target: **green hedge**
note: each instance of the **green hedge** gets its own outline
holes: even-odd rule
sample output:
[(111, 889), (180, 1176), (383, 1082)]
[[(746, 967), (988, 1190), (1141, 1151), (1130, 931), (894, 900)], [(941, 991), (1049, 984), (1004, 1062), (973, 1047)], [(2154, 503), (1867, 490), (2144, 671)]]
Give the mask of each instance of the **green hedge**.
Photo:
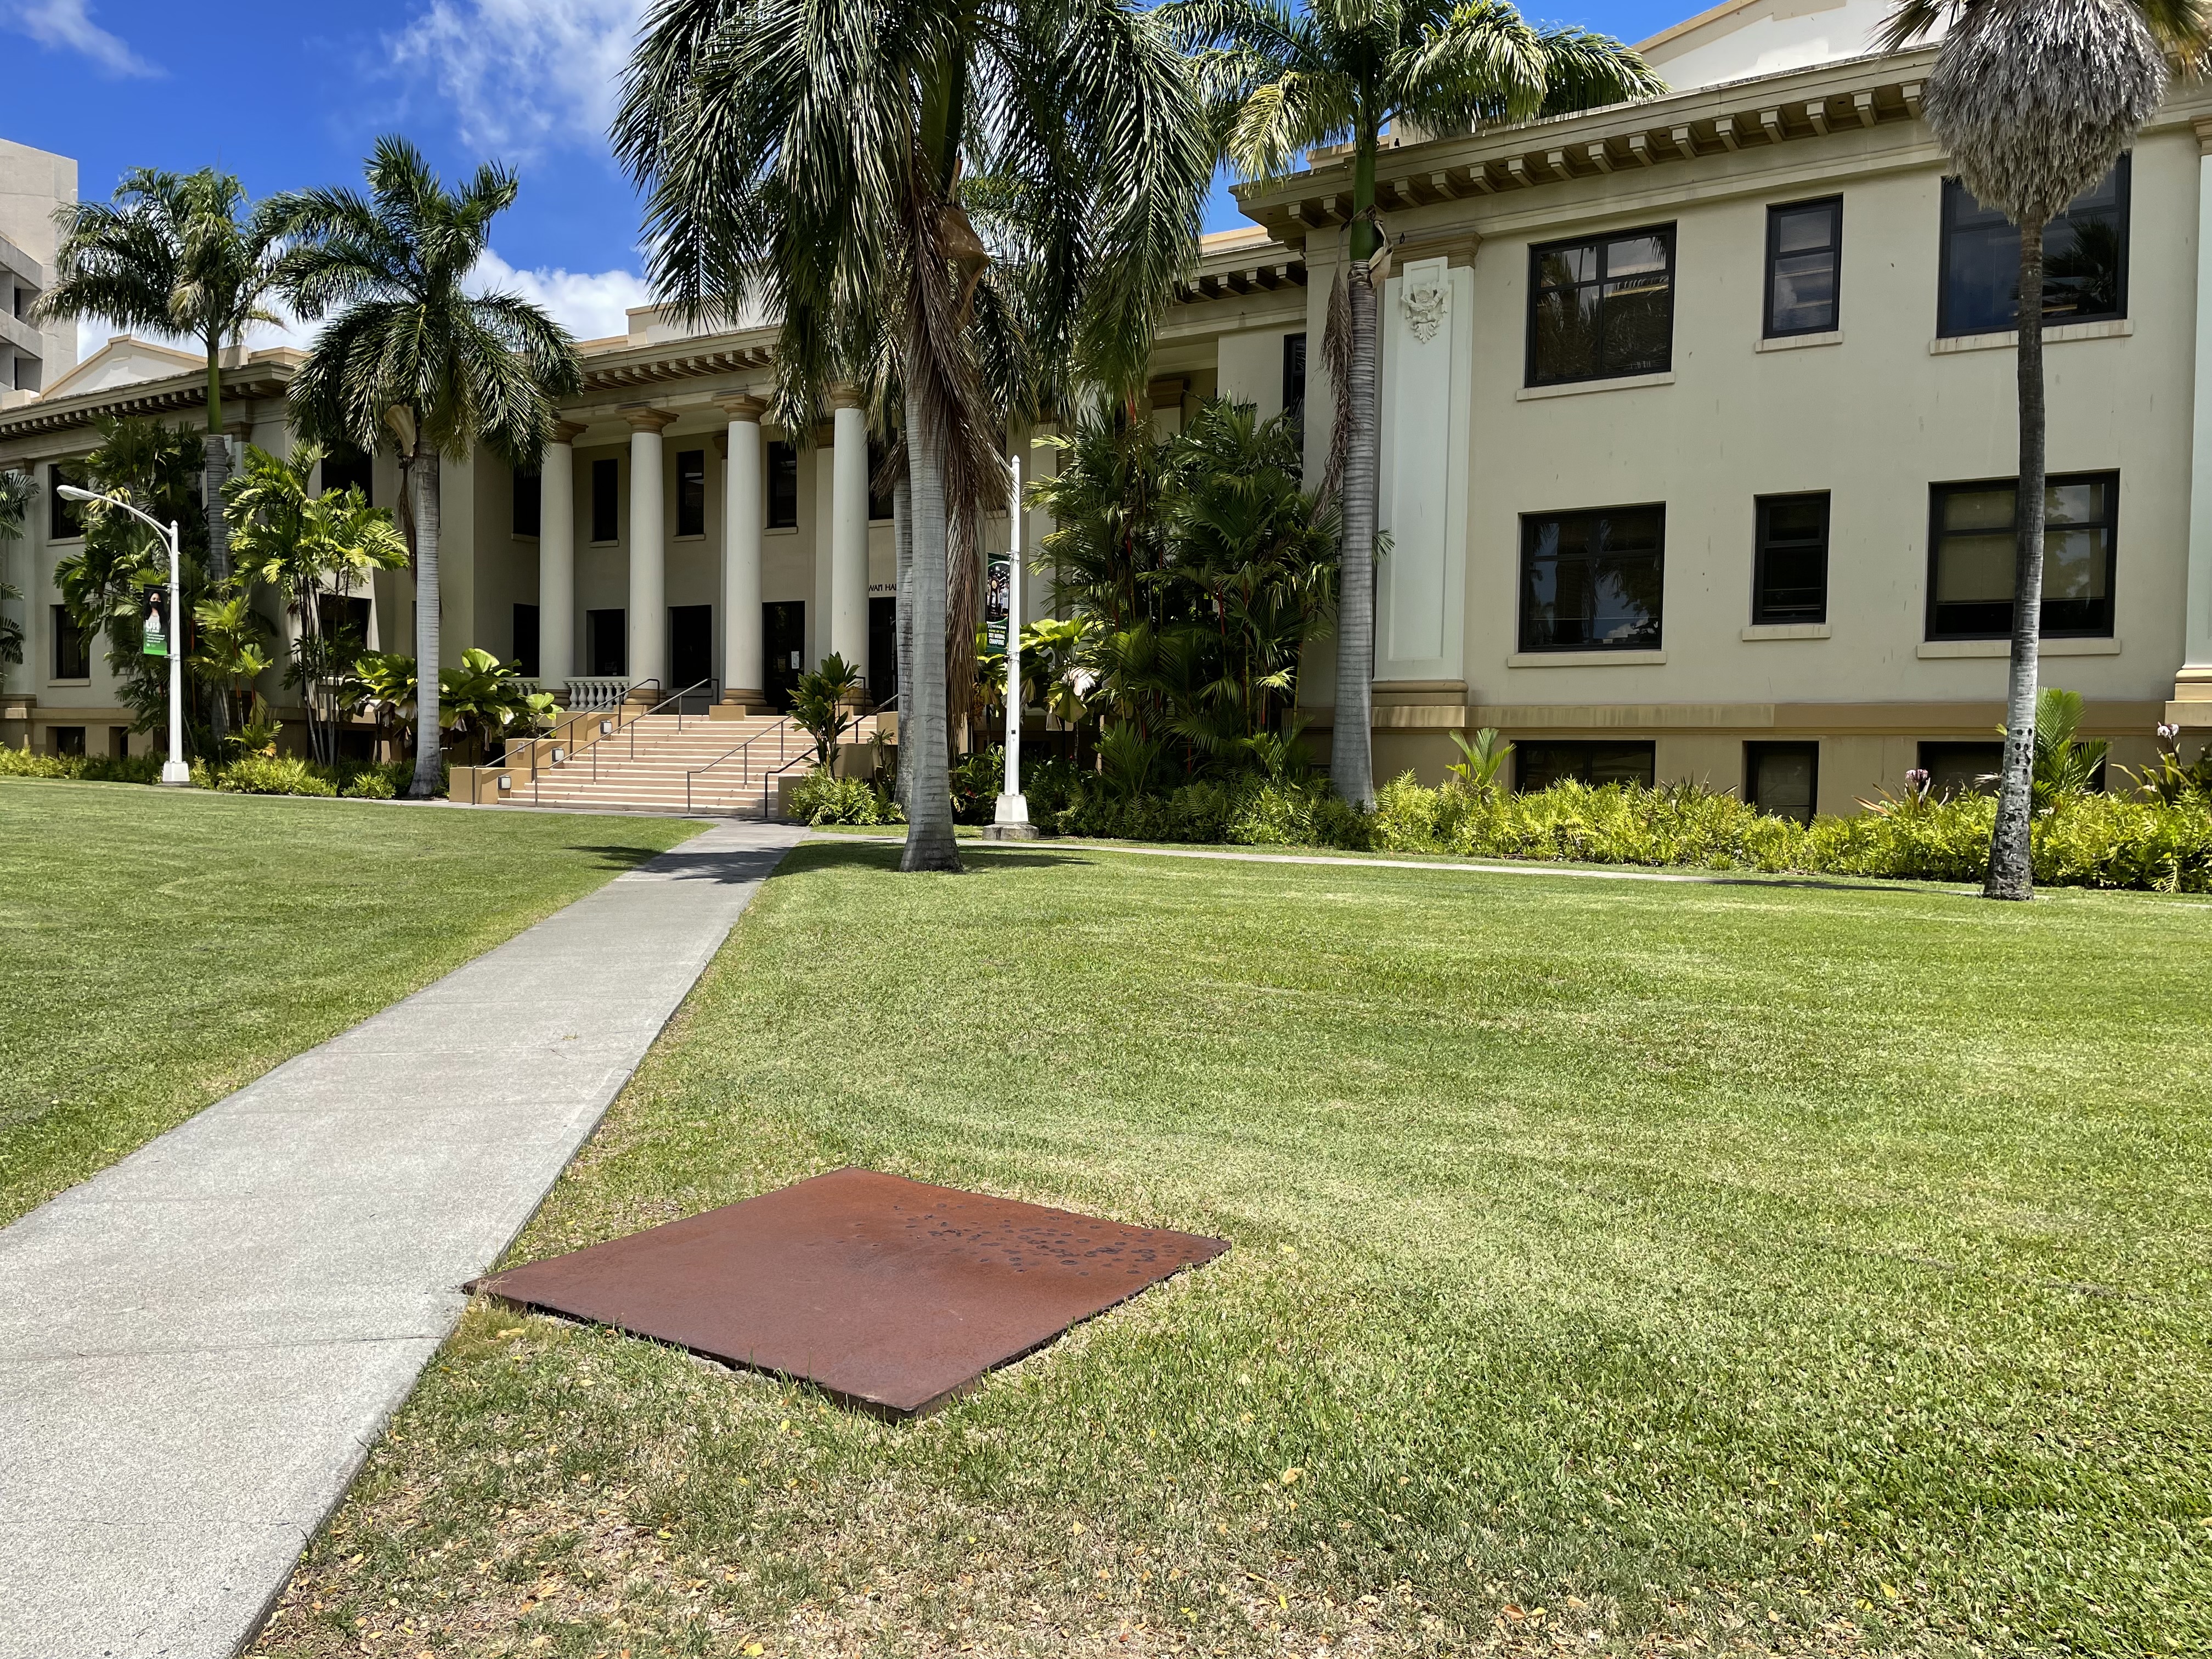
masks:
[[(256, 757), (234, 761), (212, 772), (203, 760), (191, 763), (191, 787), (221, 792), (365, 799), (391, 799), (404, 789), (413, 775), (412, 762), (347, 765), (333, 769), (295, 757)], [(163, 762), (161, 757), (46, 756), (0, 746), (0, 775), (150, 784), (158, 783)]]

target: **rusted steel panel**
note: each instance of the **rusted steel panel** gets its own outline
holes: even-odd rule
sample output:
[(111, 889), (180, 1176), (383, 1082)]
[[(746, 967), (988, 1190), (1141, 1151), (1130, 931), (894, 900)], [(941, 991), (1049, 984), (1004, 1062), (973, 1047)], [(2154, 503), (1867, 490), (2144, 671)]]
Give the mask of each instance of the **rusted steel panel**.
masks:
[(1037, 1349), (1071, 1326), (1229, 1248), (1224, 1240), (1145, 1228), (850, 1168), (617, 1240), (487, 1277), (472, 1286), (519, 1304), (609, 1325), (729, 1363), (807, 1380), (860, 1405), (904, 1415), (924, 1412), (975, 1384), (985, 1372)]

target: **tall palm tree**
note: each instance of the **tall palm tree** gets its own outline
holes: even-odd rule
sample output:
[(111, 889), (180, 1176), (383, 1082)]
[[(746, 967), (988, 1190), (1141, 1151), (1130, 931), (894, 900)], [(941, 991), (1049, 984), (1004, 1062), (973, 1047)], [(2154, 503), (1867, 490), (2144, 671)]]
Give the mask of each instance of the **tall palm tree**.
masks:
[[(368, 193), (328, 188), (281, 198), (288, 226), (302, 239), (288, 274), (288, 294), (301, 319), (313, 321), (333, 312), (290, 386), (294, 423), (309, 439), (348, 443), (371, 453), (388, 441), (398, 450), (412, 494), (416, 550), (416, 675), (424, 688), (440, 684), (440, 459), (482, 444), (517, 468), (534, 468), (553, 430), (556, 398), (580, 389), (581, 368), (570, 336), (536, 305), (512, 292), (468, 293), (465, 283), (488, 246), (491, 220), (516, 199), (518, 179), (503, 167), (487, 163), (459, 190), (448, 191), (411, 143), (391, 136), (379, 140), (364, 168)], [(410, 793), (427, 798), (441, 788), (438, 698), (419, 697), (416, 767)]]
[(40, 320), (93, 317), (191, 338), (204, 349), (206, 374), (204, 492), (210, 577), (220, 586), (231, 574), (222, 493), (230, 469), (228, 447), (222, 434), (222, 352), (239, 343), (248, 325), (280, 320), (264, 304), (283, 282), (288, 235), (280, 205), (266, 199), (240, 217), (248, 198), (236, 177), (205, 168), (188, 175), (139, 167), (124, 175), (109, 204), (75, 203), (58, 210), (57, 278), (36, 304)]
[(1887, 21), (1881, 44), (1899, 50), (1947, 23), (1949, 29), (1923, 88), (1922, 111), (1966, 185), (1981, 203), (2002, 211), (2020, 229), (2017, 327), (2018, 462), (2015, 570), (2003, 765), (1984, 896), (2022, 901), (2033, 896), (2031, 838), (2046, 487), (2043, 329), (2045, 225), (2103, 176), (2165, 95), (2168, 53), (2192, 64), (2204, 49), (2208, 19), (2202, 0), (1903, 0)]
[[(788, 404), (818, 408), (825, 383), (866, 362), (872, 338), (890, 338), (907, 447), (914, 609), (910, 672), (902, 684), (902, 759), (910, 820), (902, 869), (957, 870), (947, 775), (946, 605), (950, 551), (1006, 493), (1006, 475), (972, 324), (986, 270), (1010, 253), (1022, 259), (1029, 350), (1113, 394), (1134, 392), (1171, 280), (1191, 259), (1211, 155), (1185, 64), (1152, 21), (1127, 0), (663, 0), (642, 31), (614, 131), (617, 151), (649, 195), (646, 225), (657, 290), (689, 316), (734, 315), (754, 296), (782, 319), (778, 362)], [(994, 223), (1020, 226), (1018, 248), (985, 240)]]
[(1432, 134), (1468, 131), (1486, 121), (1522, 120), (1656, 94), (1666, 86), (1637, 54), (1613, 39), (1574, 27), (1532, 27), (1506, 0), (1319, 0), (1301, 8), (1286, 0), (1166, 0), (1158, 13), (1198, 55), (1220, 153), (1247, 178), (1280, 177), (1311, 147), (1349, 141), (1353, 146), (1349, 259), (1330, 305), (1340, 361), (1331, 365), (1340, 416), (1329, 482), (1341, 465), (1341, 522), (1336, 705), (1330, 775), (1340, 793), (1364, 807), (1374, 803), (1370, 737), (1374, 608), (1374, 551), (1379, 472), (1376, 258), (1386, 242), (1376, 205), (1376, 159), (1383, 128), (1406, 125)]

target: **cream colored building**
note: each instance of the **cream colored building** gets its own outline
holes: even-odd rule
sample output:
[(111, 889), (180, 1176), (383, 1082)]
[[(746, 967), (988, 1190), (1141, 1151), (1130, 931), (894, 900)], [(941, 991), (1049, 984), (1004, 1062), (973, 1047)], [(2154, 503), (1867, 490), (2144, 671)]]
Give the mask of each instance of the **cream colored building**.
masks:
[[(1656, 62), (1692, 89), (1573, 118), (1386, 147), (1381, 173), (1392, 261), (1382, 299), (1382, 562), (1376, 646), (1376, 769), (1440, 777), (1454, 731), (1495, 725), (1519, 744), (1522, 782), (1559, 775), (1705, 780), (1785, 811), (1844, 811), (1920, 764), (1961, 779), (1986, 765), (2002, 708), (2015, 429), (2003, 238), (1953, 184), (1917, 106), (1934, 52), (1863, 55), (1876, 7), (1743, 0), (1647, 42)], [(831, 649), (888, 682), (892, 552), (856, 407), (809, 435), (762, 426), (774, 336), (760, 328), (688, 337), (646, 310), (624, 337), (586, 344), (586, 377), (535, 489), (483, 455), (446, 468), (447, 649), (479, 643), (552, 682), (601, 673), (758, 696)], [(2049, 331), (2050, 469), (2060, 491), (2044, 680), (2081, 692), (2118, 763), (2148, 759), (2157, 721), (2212, 729), (2212, 274), (2198, 228), (2212, 201), (2212, 94), (2181, 90), (2062, 234), (2071, 273)], [(1163, 428), (1209, 395), (1327, 410), (1317, 346), (1345, 242), (1349, 161), (1321, 155), (1310, 171), (1241, 195), (1252, 228), (1212, 238), (1162, 331), (1149, 396)], [(0, 465), (49, 465), (83, 452), (99, 413), (191, 410), (189, 373), (104, 382), (103, 360), (146, 349), (118, 341), (28, 405), (0, 412)], [(39, 745), (115, 718), (99, 664), (74, 685), (51, 676), (52, 526), (41, 520), (15, 565), (48, 585), (29, 605), (33, 645), (0, 731)], [(232, 368), (241, 436), (280, 442), (286, 355), (258, 354)], [(1334, 649), (1315, 651), (1300, 698), (1319, 738), (1331, 723)], [(385, 579), (374, 595), (374, 638), (406, 648), (406, 579)], [(397, 474), (378, 461), (374, 499), (391, 503)], [(1328, 423), (1307, 422), (1310, 465)]]

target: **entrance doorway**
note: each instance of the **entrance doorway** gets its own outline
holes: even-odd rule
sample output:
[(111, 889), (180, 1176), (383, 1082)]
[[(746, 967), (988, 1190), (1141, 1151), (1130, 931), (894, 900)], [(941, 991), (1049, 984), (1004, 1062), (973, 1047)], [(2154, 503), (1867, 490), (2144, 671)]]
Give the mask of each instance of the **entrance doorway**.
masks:
[(879, 705), (888, 702), (897, 693), (896, 605), (896, 597), (872, 597), (869, 601), (866, 684), (871, 697)]
[(594, 677), (621, 677), (627, 672), (626, 611), (620, 609), (595, 609), (586, 612), (586, 652), (588, 675)]
[(793, 686), (804, 666), (805, 605), (803, 601), (766, 602), (763, 606), (763, 690), (772, 707), (787, 712), (790, 706)]
[[(711, 605), (672, 606), (669, 609), (671, 694), (710, 679), (712, 674), (713, 609)], [(711, 684), (687, 701), (686, 708), (714, 701)]]

